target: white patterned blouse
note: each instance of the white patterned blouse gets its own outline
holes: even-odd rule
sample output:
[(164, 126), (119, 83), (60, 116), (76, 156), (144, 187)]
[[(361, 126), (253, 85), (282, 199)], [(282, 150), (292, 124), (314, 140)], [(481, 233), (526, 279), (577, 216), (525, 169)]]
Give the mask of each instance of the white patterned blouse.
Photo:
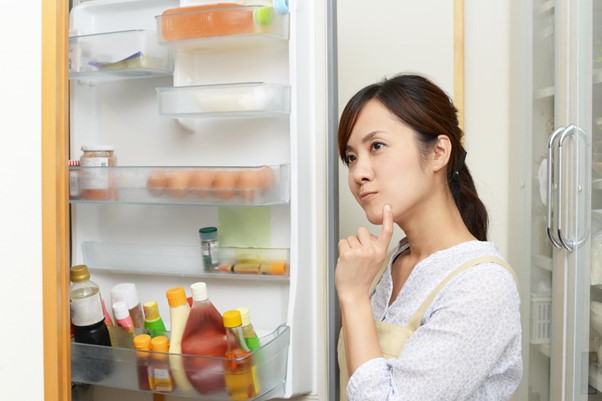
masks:
[[(502, 266), (492, 263), (483, 263), (464, 271), (445, 286), (427, 310), (418, 329), (408, 340), (398, 359), (375, 358), (364, 363), (351, 376), (347, 387), (348, 401), (361, 401), (410, 400), (414, 401), (471, 400), (508, 400), (519, 384), (522, 375), (520, 301), (516, 285), (510, 272)], [(417, 264), (393, 303), (388, 306), (392, 291), (391, 261), (408, 248), (407, 242), (402, 240), (392, 255), (388, 266), (371, 299), (374, 318), (397, 325), (403, 326), (437, 284), (462, 263), (476, 257), (488, 255), (500, 257), (496, 246), (489, 242), (471, 241), (434, 253)]]

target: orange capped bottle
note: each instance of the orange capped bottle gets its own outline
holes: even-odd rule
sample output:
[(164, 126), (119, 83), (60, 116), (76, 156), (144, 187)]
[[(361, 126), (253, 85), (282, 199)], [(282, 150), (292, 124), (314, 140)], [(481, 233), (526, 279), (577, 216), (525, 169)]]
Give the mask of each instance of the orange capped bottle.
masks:
[(204, 356), (208, 358), (184, 357), (184, 367), (188, 378), (192, 386), (202, 394), (214, 393), (223, 390), (225, 385), (224, 380), (222, 359), (226, 350), (226, 339), (222, 316), (208, 298), (207, 285), (203, 282), (198, 282), (191, 285), (193, 303), (183, 335), (181, 348), (183, 354)]
[(150, 390), (149, 375), (148, 376), (150, 365), (150, 349), (151, 337), (147, 334), (141, 334), (134, 337), (134, 348), (138, 351), (136, 352), (137, 362), (137, 371), (138, 385), (140, 390)]
[(171, 339), (169, 347), (169, 358), (176, 384), (179, 389), (185, 392), (191, 391), (192, 388), (187, 378), (183, 368), (183, 357), (180, 355), (182, 352), (181, 344), (182, 338), (190, 312), (190, 308), (184, 288), (180, 286), (167, 290), (166, 294), (170, 308), (170, 321)]
[(156, 392), (170, 392), (174, 391), (174, 381), (170, 367), (169, 358), (167, 353), (169, 349), (169, 339), (165, 336), (158, 336), (151, 339), (151, 351), (153, 351), (151, 355), (151, 366), (149, 370), (149, 384), (152, 390)]

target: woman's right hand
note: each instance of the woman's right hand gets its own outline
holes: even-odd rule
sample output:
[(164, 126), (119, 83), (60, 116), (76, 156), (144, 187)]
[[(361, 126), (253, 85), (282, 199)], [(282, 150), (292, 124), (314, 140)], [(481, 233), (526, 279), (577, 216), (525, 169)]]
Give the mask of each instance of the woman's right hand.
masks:
[(361, 227), (355, 235), (339, 241), (338, 246), (339, 255), (335, 273), (335, 282), (340, 302), (353, 301), (362, 297), (368, 297), (370, 286), (385, 259), (393, 232), (393, 214), (389, 204), (383, 206), (383, 222), (380, 234), (377, 236), (370, 233), (365, 227)]

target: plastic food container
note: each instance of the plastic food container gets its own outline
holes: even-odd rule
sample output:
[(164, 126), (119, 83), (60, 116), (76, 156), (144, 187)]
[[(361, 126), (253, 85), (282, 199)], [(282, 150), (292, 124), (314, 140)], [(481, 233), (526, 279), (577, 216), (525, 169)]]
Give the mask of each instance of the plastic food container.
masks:
[(159, 45), (156, 32), (145, 30), (131, 30), (98, 34), (75, 36), (69, 38), (69, 79), (96, 81), (164, 76), (172, 75), (173, 70), (173, 60), (170, 49)]
[(220, 3), (218, 4), (182, 7), (165, 10), (161, 16), (157, 16), (157, 30), (160, 36), (160, 43), (177, 45), (186, 42), (214, 38), (238, 37), (252, 35), (269, 36), (282, 39), (288, 39), (288, 14), (279, 14), (273, 7), (257, 6), (240, 6), (235, 3)]

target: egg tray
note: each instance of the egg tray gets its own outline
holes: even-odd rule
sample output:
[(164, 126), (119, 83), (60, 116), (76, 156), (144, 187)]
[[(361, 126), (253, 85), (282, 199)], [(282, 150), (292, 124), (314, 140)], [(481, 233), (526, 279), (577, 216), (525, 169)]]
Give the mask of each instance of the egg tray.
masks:
[(71, 203), (100, 202), (104, 203), (165, 204), (230, 205), (239, 206), (259, 206), (288, 203), (290, 197), (288, 165), (277, 165), (275, 166), (240, 167), (70, 167), (70, 199)]

